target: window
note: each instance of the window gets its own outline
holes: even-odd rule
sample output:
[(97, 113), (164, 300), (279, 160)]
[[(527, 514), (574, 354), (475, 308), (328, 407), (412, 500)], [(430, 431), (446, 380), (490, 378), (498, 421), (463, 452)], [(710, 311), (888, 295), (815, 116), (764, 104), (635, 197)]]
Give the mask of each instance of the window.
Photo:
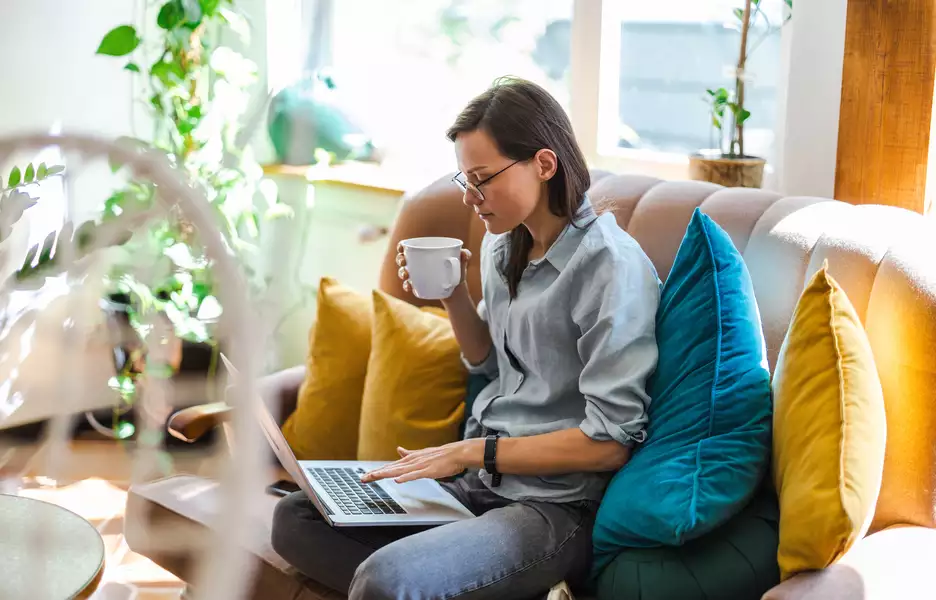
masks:
[[(383, 149), (386, 167), (433, 178), (454, 169), (454, 155), (443, 133), (466, 102), (501, 75), (517, 75), (538, 82), (555, 95), (569, 113), (581, 144), (593, 167), (638, 170), (664, 177), (685, 177), (686, 154), (716, 146), (704, 90), (732, 86), (739, 47), (739, 23), (733, 12), (744, 0), (670, 0), (665, 3), (606, 0), (409, 0), (405, 3), (382, 0), (288, 0), (300, 6), (300, 42), (293, 52), (278, 52), (301, 63), (293, 70), (310, 72), (320, 65), (330, 66), (340, 107)], [(761, 0), (762, 13), (750, 35), (750, 46), (757, 46), (748, 66), (747, 107), (752, 114), (745, 131), (746, 152), (772, 158), (780, 54), (778, 29), (785, 0)]]
[[(739, 56), (740, 22), (732, 11), (744, 2), (737, 0), (670, 0), (664, 4), (615, 0), (619, 6), (621, 26), (617, 109), (615, 122), (607, 124), (614, 137), (609, 142), (617, 147), (685, 155), (702, 149), (719, 147), (705, 100), (705, 90), (722, 87), (733, 91), (735, 70)], [(779, 67), (779, 36), (774, 34), (781, 21), (781, 0), (762, 0), (761, 12), (749, 34), (746, 97), (745, 106), (753, 114), (745, 126), (746, 153), (763, 156), (771, 155), (776, 111), (777, 83)]]
[[(544, 85), (567, 108), (570, 19), (574, 0), (408, 0), (404, 3), (381, 0), (305, 0), (302, 10), (307, 16), (318, 8), (331, 25), (328, 48), (321, 48), (321, 58), (311, 51), (303, 67), (310, 72), (319, 60), (327, 65), (335, 85), (335, 98), (357, 125), (373, 138), (384, 155), (384, 165), (432, 179), (455, 169), (455, 157), (445, 132), (468, 101), (502, 75), (517, 75)], [(311, 24), (308, 31), (318, 30)]]

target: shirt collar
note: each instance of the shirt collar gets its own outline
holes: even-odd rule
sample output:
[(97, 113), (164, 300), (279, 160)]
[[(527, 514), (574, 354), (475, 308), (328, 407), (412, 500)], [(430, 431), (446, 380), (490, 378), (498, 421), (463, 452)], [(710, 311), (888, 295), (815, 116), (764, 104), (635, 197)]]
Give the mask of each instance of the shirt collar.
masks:
[[(535, 265), (545, 261), (553, 265), (561, 273), (568, 264), (581, 242), (581, 237), (569, 234), (576, 230), (587, 228), (598, 218), (587, 195), (586, 194), (572, 222), (565, 227), (556, 240), (547, 251), (544, 257), (530, 263)], [(503, 234), (492, 249), (495, 257), (495, 263), (502, 272), (506, 265), (510, 234)]]

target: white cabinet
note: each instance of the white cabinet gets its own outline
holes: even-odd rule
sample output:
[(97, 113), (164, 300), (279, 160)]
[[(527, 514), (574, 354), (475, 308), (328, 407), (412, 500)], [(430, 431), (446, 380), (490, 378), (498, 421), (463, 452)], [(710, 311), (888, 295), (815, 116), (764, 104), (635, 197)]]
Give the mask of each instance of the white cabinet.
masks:
[(265, 269), (270, 279), (267, 301), (260, 309), (274, 339), (270, 340), (271, 360), (268, 370), (283, 368), (305, 362), (308, 345), (308, 334), (315, 315), (315, 302), (319, 280), (324, 276), (332, 277), (364, 294), (369, 294), (377, 286), (380, 266), (385, 252), (388, 238), (385, 234), (368, 240), (365, 232), (386, 231), (391, 227), (403, 192), (327, 180), (309, 182), (305, 177), (287, 173), (268, 173), (278, 186), (280, 199), (291, 206), (295, 212), (294, 217), (268, 223), (264, 235)]

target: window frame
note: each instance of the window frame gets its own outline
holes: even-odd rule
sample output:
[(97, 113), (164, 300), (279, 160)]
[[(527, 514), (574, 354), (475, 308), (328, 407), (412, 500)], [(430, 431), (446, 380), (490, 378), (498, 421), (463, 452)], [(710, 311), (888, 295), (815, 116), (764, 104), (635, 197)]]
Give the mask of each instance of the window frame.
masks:
[[(636, 172), (664, 179), (688, 179), (689, 155), (657, 152), (647, 150), (616, 148), (613, 140), (607, 138), (608, 130), (602, 131), (601, 123), (615, 123), (619, 98), (621, 23), (622, 19), (621, 4), (615, 0), (572, 0), (571, 39), (569, 71), (569, 88), (576, 91), (569, 95), (569, 116), (580, 145), (590, 167), (619, 173)], [(301, 6), (306, 13), (319, 9), (329, 21), (319, 29), (328, 41), (334, 38), (331, 19), (334, 0), (290, 0)], [(772, 178), (774, 165), (767, 165), (768, 176)], [(320, 50), (326, 58), (330, 53), (328, 47)], [(783, 145), (779, 133), (775, 144)], [(776, 156), (780, 156), (783, 148), (778, 146)], [(786, 89), (777, 89), (782, 96), (786, 94)], [(782, 56), (781, 61), (786, 63), (786, 57)]]

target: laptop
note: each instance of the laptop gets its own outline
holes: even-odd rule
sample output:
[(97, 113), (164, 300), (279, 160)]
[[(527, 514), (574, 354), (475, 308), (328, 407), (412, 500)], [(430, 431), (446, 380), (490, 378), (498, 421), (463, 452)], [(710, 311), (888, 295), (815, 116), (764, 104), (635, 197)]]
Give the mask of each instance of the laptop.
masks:
[[(310, 499), (327, 523), (335, 527), (407, 525), (405, 526), (425, 526), (438, 525), (473, 518), (473, 514), (459, 502), (435, 480), (423, 479), (398, 484), (391, 479), (365, 484), (359, 480), (362, 474), (386, 464), (390, 461), (335, 461), (325, 460), (303, 461), (297, 460), (265, 402), (258, 397), (258, 417), (261, 428), (279, 462)], [(237, 371), (222, 352), (221, 358), (232, 377), (236, 379)]]

